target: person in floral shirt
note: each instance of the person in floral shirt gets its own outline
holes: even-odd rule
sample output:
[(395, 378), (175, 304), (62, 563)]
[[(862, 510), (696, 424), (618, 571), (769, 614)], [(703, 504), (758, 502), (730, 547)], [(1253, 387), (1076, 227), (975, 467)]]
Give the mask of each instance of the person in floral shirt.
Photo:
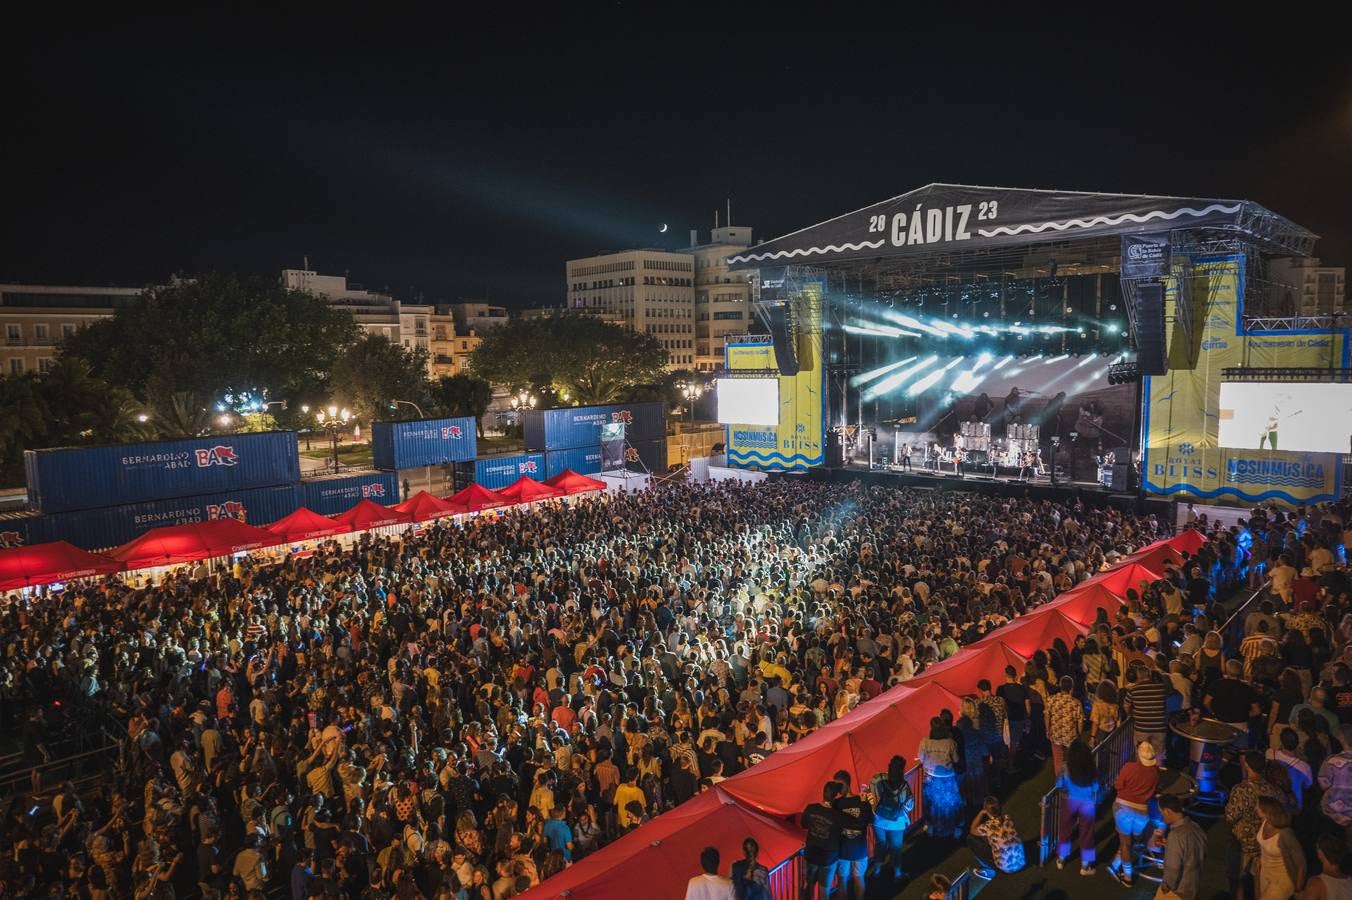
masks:
[(1081, 734), (1084, 724), (1084, 705), (1073, 695), (1074, 679), (1064, 675), (1060, 680), (1058, 693), (1051, 696), (1045, 705), (1046, 727), (1047, 735), (1052, 747), (1052, 754), (1055, 775), (1063, 773), (1065, 751)]
[(1258, 798), (1265, 796), (1280, 800), (1280, 792), (1263, 778), (1264, 760), (1262, 754), (1257, 751), (1247, 751), (1241, 755), (1243, 779), (1231, 792), (1225, 808), (1225, 818), (1231, 824), (1232, 838), (1227, 853), (1227, 877), (1233, 891), (1251, 871), (1258, 853), (1257, 832), (1262, 823), (1258, 810)]
[(1011, 817), (1005, 814), (997, 798), (988, 796), (984, 801), (983, 808), (974, 819), (970, 831), (969, 845), (985, 869), (984, 877), (994, 877), (993, 869), (1006, 874), (1016, 873), (1026, 865), (1026, 859), (1022, 840)]

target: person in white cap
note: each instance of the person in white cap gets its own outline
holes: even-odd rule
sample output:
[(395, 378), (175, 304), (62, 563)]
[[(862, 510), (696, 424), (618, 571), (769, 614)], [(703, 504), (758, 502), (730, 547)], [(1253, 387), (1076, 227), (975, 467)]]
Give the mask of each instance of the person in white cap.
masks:
[(1109, 866), (1109, 873), (1127, 887), (1133, 885), (1133, 845), (1150, 827), (1149, 803), (1156, 793), (1159, 780), (1158, 763), (1153, 745), (1146, 740), (1137, 744), (1137, 759), (1124, 765), (1116, 781), (1116, 798), (1113, 808), (1114, 823), (1119, 837), (1119, 853)]

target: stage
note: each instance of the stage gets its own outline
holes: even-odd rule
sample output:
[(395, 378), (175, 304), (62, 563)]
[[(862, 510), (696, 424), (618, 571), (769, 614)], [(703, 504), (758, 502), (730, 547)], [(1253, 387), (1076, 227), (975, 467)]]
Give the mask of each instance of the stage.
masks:
[[(1159, 498), (1145, 498), (1135, 492), (1114, 491), (1100, 484), (1089, 482), (1058, 482), (1054, 487), (1046, 477), (1021, 482), (1016, 477), (969, 475), (961, 476), (922, 470), (903, 471), (889, 469), (869, 468), (863, 465), (848, 465), (840, 467), (820, 467), (808, 470), (805, 476), (811, 480), (834, 482), (857, 481), (872, 485), (946, 491), (962, 491), (991, 496), (1014, 497), (1066, 502), (1078, 499), (1089, 506), (1155, 513), (1162, 521), (1173, 522), (1173, 501)], [(778, 477), (803, 477), (782, 474)]]

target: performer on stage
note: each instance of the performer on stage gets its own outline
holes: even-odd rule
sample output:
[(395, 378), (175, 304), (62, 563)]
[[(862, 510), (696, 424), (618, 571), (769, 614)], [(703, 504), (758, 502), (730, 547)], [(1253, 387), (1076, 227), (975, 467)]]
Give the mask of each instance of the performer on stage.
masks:
[(954, 449), (952, 454), (953, 468), (954, 474), (961, 476), (961, 466), (965, 459), (965, 452), (959, 443)]
[(909, 444), (903, 444), (900, 451), (898, 461), (903, 471), (912, 471), (911, 458), (910, 460), (911, 449)]

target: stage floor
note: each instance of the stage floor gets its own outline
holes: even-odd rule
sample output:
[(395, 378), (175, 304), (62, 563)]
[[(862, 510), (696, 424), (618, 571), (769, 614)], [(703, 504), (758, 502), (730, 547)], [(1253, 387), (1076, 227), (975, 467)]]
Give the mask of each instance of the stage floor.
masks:
[(909, 469), (893, 466), (881, 467), (858, 463), (847, 463), (844, 468), (851, 471), (885, 473), (946, 483), (970, 482), (979, 483), (1026, 484), (1042, 487), (1073, 488), (1101, 491), (1105, 493), (1113, 493), (1108, 486), (1098, 482), (1075, 481), (1058, 477), (1054, 485), (1049, 475), (1033, 475), (1020, 479), (1016, 473), (991, 474), (989, 468), (981, 468), (954, 473), (951, 467), (939, 470), (913, 467)]

